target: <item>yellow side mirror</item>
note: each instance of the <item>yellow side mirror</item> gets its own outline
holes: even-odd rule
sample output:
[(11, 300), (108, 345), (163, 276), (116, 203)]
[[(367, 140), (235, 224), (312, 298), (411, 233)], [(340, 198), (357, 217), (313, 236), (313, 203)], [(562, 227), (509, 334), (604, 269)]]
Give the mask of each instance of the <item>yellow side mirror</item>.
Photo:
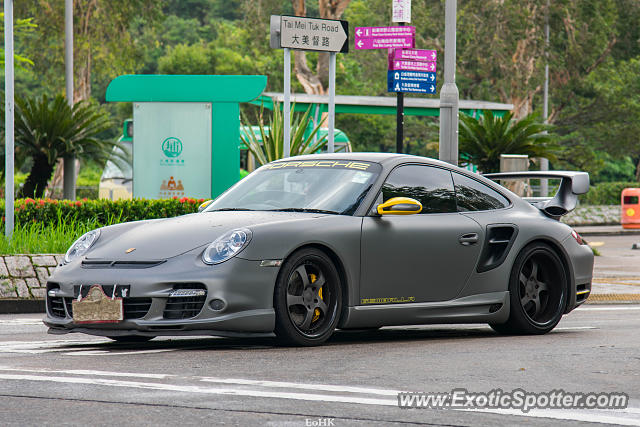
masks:
[(198, 213), (199, 213), (206, 209), (213, 201), (214, 200), (208, 200), (204, 202), (198, 207)]
[(418, 201), (414, 199), (405, 197), (396, 197), (388, 200), (384, 203), (377, 205), (377, 211), (379, 215), (406, 215), (417, 214), (422, 211), (422, 204)]

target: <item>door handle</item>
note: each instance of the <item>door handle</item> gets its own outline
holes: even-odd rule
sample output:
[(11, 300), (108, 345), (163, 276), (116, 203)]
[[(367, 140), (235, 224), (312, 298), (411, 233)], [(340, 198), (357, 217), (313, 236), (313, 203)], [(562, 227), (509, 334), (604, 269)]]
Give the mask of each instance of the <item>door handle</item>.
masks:
[(469, 233), (462, 235), (459, 239), (460, 244), (464, 246), (469, 246), (475, 244), (479, 241), (479, 237), (477, 233)]

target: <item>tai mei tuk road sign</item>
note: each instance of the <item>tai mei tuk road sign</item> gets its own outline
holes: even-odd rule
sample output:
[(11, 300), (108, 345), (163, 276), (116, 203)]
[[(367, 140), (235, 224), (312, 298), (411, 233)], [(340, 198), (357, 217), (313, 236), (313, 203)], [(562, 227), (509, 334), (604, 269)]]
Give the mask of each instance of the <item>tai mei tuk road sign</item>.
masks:
[(293, 49), (323, 51), (328, 52), (340, 52), (344, 53), (348, 52), (348, 21), (320, 19), (292, 16), (281, 16), (280, 25), (280, 47)]

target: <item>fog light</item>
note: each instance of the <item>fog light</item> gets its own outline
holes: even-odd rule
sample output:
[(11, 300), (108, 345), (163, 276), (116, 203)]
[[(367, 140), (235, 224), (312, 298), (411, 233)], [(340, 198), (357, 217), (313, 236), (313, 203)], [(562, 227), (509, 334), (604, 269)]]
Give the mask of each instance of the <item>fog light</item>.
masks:
[(212, 299), (209, 304), (212, 310), (219, 311), (224, 309), (226, 305), (224, 301), (219, 299)]

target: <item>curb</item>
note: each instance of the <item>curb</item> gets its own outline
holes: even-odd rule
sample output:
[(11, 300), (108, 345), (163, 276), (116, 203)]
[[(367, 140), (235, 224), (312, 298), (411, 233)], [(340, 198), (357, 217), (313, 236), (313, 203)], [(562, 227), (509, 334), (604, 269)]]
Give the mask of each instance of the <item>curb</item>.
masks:
[(577, 228), (575, 228), (578, 233), (582, 236), (609, 236), (636, 235), (640, 235), (640, 230), (627, 230), (605, 231), (581, 231)]
[(45, 313), (45, 299), (0, 299), (0, 314), (10, 314)]

